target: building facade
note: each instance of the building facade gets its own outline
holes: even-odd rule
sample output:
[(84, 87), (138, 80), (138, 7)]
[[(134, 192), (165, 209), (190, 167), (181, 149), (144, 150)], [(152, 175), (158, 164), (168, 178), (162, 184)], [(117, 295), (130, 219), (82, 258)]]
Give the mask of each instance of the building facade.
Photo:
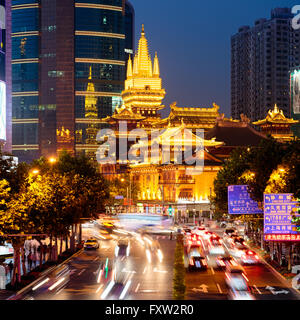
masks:
[(244, 114), (252, 121), (256, 121), (264, 118), (268, 111), (277, 103), (278, 107), (289, 117), (291, 115), (290, 108), (290, 88), (289, 73), (291, 69), (300, 64), (300, 31), (292, 29), (291, 20), (294, 16), (289, 8), (277, 8), (271, 11), (271, 19), (258, 19), (253, 27), (245, 26), (241, 27), (238, 33), (231, 37), (231, 114), (234, 119), (240, 119), (240, 115)]
[(134, 10), (127, 9), (128, 17), (125, 8), (133, 8), (123, 0), (12, 0), (11, 15), (11, 42), (12, 76), (11, 86), (12, 92), (12, 149), (14, 154), (24, 161), (30, 161), (41, 156), (55, 156), (60, 150), (67, 150), (75, 154), (84, 153), (94, 160), (97, 148), (96, 133), (101, 127), (101, 118), (112, 114), (116, 106), (120, 104), (121, 98), (121, 93), (124, 88), (126, 57), (125, 49), (132, 50), (131, 44), (134, 38), (132, 34), (126, 35), (126, 31), (133, 32), (129, 25), (134, 25)]
[(7, 130), (6, 125), (6, 116), (7, 118), (6, 111), (6, 94), (5, 71), (5, 63), (6, 41), (6, 32), (5, 9), (5, 1), (1, 0), (0, 3), (0, 151), (2, 151), (6, 141), (6, 135), (7, 137), (6, 130)]

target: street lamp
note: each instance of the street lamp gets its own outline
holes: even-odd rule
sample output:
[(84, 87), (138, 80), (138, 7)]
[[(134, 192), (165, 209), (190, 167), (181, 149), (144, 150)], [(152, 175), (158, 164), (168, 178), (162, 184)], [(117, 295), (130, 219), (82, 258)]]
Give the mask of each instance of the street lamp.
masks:
[(37, 169), (33, 169), (30, 173), (34, 175), (38, 175), (40, 172), (41, 171)]
[(54, 157), (50, 157), (49, 160), (50, 163), (53, 164), (57, 162), (57, 159)]

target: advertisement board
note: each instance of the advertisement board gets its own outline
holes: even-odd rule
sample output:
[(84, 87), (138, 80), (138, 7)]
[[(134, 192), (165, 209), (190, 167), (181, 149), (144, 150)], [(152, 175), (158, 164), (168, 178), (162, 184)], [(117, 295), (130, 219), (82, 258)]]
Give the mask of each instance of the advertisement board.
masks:
[(263, 210), (259, 209), (258, 203), (251, 199), (250, 195), (248, 191), (248, 186), (246, 185), (231, 185), (233, 186), (228, 186), (228, 213), (231, 214), (241, 215), (244, 214), (263, 214)]
[(5, 82), (1, 81), (0, 82), (0, 140), (6, 140), (6, 86)]
[(300, 232), (295, 231), (295, 227), (292, 223), (292, 213), (293, 209), (297, 207), (297, 201), (293, 201), (293, 194), (264, 194), (264, 236), (266, 241), (300, 241)]

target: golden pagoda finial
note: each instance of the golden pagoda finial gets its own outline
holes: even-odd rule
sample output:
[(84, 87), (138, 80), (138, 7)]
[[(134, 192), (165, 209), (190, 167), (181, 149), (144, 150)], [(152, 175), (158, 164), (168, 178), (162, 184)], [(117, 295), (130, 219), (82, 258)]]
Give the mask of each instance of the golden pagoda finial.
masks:
[(128, 63), (127, 68), (127, 79), (133, 76), (132, 65), (131, 55), (129, 55)]
[(159, 62), (157, 55), (157, 52), (155, 52), (154, 65), (153, 75), (157, 77), (161, 76), (160, 75)]
[(142, 24), (142, 30), (141, 34), (144, 35), (145, 35), (144, 26), (144, 24)]
[(149, 62), (150, 58), (148, 47), (148, 42), (145, 36), (144, 27), (142, 27), (142, 33), (139, 42), (137, 57), (138, 66), (137, 68), (138, 74), (148, 77), (148, 76), (152, 76), (152, 61), (151, 63)]

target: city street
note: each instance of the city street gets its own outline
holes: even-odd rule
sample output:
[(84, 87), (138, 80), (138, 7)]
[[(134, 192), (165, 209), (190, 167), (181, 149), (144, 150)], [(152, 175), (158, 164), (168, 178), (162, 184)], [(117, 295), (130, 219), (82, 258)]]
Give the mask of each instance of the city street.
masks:
[[(130, 255), (127, 259), (125, 267), (122, 271), (130, 275), (131, 284), (127, 294), (126, 299), (135, 300), (168, 300), (172, 299), (172, 284), (173, 270), (174, 252), (176, 241), (170, 240), (165, 236), (155, 236), (152, 238), (158, 240), (163, 253), (163, 261), (160, 263), (154, 259), (149, 263), (145, 253), (145, 249), (134, 237), (130, 237), (131, 250)], [(115, 239), (109, 240), (101, 240), (99, 249), (95, 250), (85, 251), (74, 259), (70, 260), (68, 264), (70, 268), (70, 280), (63, 289), (55, 292), (41, 290), (32, 294), (32, 292), (23, 298), (28, 299), (34, 298), (36, 300), (99, 300), (110, 282), (105, 279), (98, 282), (99, 266), (106, 263), (106, 260), (113, 262), (115, 247), (118, 241), (119, 237), (115, 236)], [(123, 286), (116, 283), (110, 292), (105, 299), (118, 300), (122, 292)], [(43, 290), (43, 287), (38, 288)]]
[[(112, 265), (115, 257), (115, 248), (122, 235), (117, 235), (118, 229), (113, 235), (113, 240), (99, 240), (100, 248), (96, 250), (85, 250), (79, 255), (69, 261), (70, 278), (61, 289), (49, 290), (49, 282), (43, 283), (44, 279), (40, 280), (41, 286), (35, 290), (31, 290), (21, 297), (21, 299), (48, 300), (117, 300), (121, 299), (134, 300), (172, 300), (172, 287), (174, 256), (176, 241), (170, 240), (169, 235), (151, 235), (145, 236), (153, 243), (158, 242), (163, 254), (163, 261), (160, 263), (153, 252), (151, 262), (147, 258), (145, 242), (139, 234), (134, 232), (129, 235), (131, 249), (129, 256), (123, 258), (124, 262), (121, 272), (128, 276), (123, 283), (112, 283), (112, 271), (108, 269), (107, 278), (102, 274), (98, 275), (104, 264)], [(252, 294), (256, 300), (299, 300), (300, 296), (295, 290), (287, 286), (283, 280), (267, 265), (262, 264), (244, 267), (246, 276), (249, 280), (249, 284)], [(225, 272), (208, 266), (207, 271), (191, 272), (186, 272), (186, 300), (228, 300), (228, 289), (225, 282)], [(96, 231), (92, 228), (82, 232), (85, 240)], [(223, 229), (217, 229), (208, 228), (221, 236)], [(209, 262), (209, 254), (207, 258)]]

